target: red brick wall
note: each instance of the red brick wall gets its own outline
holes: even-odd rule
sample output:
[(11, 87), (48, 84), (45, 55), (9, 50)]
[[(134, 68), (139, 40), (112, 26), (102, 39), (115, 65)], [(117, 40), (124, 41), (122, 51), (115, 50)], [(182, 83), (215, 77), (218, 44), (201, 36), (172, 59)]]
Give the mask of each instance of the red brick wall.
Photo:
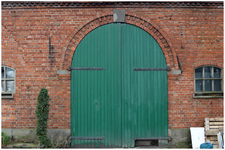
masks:
[[(36, 124), (35, 112), (38, 93), (41, 87), (45, 87), (49, 90), (49, 94), (51, 98), (50, 105), (49, 128), (70, 129), (70, 75), (57, 75), (57, 70), (68, 69), (63, 64), (65, 59), (70, 59), (73, 57), (64, 57), (68, 51), (68, 46), (73, 38), (71, 33), (75, 34), (75, 31), (78, 27), (82, 29), (82, 25), (102, 14), (111, 13), (114, 8), (70, 8), (20, 9), (6, 9), (2, 8), (2, 64), (16, 69), (16, 92), (13, 99), (2, 99), (2, 128), (35, 128)], [(223, 117), (223, 99), (219, 98), (199, 99), (193, 98), (194, 86), (194, 68), (198, 66), (210, 64), (223, 67), (223, 9), (203, 8), (123, 8), (129, 12), (135, 14), (153, 22), (165, 35), (170, 42), (175, 54), (179, 56), (180, 63), (183, 71), (181, 75), (168, 75), (168, 124), (169, 128), (187, 128), (193, 126), (203, 126), (205, 117)], [(54, 57), (49, 59), (49, 35), (51, 35), (53, 48)]]

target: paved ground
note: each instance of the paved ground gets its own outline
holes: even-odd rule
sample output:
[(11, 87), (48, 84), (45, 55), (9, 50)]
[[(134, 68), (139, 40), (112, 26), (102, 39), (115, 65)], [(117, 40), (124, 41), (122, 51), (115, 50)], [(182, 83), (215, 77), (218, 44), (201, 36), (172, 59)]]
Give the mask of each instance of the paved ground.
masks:
[[(6, 149), (13, 149), (11, 148), (15, 149), (13, 148), (18, 149), (18, 148), (25, 149), (37, 149), (38, 144), (37, 146), (37, 144), (29, 143), (13, 143), (8, 145), (7, 145)], [(165, 147), (167, 148), (163, 148), (156, 146), (138, 146), (140, 147), (130, 148), (115, 148), (118, 149), (180, 149), (178, 148), (171, 148)], [(85, 148), (66, 148), (67, 149), (87, 149)], [(96, 149), (98, 148), (94, 148), (92, 149)], [(64, 148), (62, 148), (62, 149), (66, 149)]]
[(6, 148), (30, 148), (28, 149), (33, 148), (37, 148), (38, 145), (37, 144), (29, 143), (14, 143), (7, 145)]

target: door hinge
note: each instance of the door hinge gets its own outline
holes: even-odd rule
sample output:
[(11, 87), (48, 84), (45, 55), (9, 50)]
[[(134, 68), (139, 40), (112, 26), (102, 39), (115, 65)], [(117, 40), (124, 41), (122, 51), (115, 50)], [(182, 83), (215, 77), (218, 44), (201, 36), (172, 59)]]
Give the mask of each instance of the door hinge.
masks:
[(132, 70), (137, 71), (156, 71), (167, 70), (167, 71), (171, 69), (168, 67), (166, 68), (135, 68)]
[(105, 137), (71, 137), (71, 140), (101, 140), (105, 139)]
[(105, 70), (104, 66), (103, 68), (87, 67), (70, 67), (67, 69), (72, 70)]
[(171, 140), (171, 137), (151, 137), (149, 138), (134, 138), (134, 140)]

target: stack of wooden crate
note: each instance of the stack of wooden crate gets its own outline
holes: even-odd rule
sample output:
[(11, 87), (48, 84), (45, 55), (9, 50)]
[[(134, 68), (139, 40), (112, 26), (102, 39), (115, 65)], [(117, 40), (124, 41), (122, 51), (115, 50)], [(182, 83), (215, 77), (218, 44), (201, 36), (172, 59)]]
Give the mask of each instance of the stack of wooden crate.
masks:
[(222, 118), (205, 118), (205, 141), (207, 142), (211, 142), (209, 143), (213, 144), (213, 148), (219, 148), (218, 138), (217, 136), (219, 133), (219, 131), (223, 131), (224, 125), (224, 119)]

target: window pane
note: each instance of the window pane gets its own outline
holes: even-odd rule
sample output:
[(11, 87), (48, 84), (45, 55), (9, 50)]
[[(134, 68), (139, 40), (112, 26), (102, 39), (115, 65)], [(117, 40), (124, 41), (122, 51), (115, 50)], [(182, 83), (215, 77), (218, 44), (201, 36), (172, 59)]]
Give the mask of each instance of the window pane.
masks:
[(2, 67), (1, 76), (1, 78), (4, 78), (4, 67)]
[(214, 80), (214, 91), (221, 91), (221, 80)]
[(6, 81), (6, 91), (14, 91), (14, 81)]
[(205, 80), (205, 91), (212, 91), (212, 80)]
[(205, 78), (212, 78), (212, 67), (204, 67), (204, 72), (205, 70), (204, 74), (205, 72)]
[(6, 68), (6, 78), (14, 78), (14, 74), (16, 74), (13, 72), (15, 71), (9, 68)]
[(4, 81), (2, 79), (1, 83), (1, 87), (2, 91), (5, 91), (4, 86), (5, 88), (4, 83)]
[(203, 78), (203, 68), (202, 67), (200, 68), (195, 69), (195, 78)]
[(196, 91), (198, 92), (199, 91), (203, 91), (203, 80), (196, 80)]
[(214, 78), (221, 78), (221, 69), (219, 68), (214, 67)]

